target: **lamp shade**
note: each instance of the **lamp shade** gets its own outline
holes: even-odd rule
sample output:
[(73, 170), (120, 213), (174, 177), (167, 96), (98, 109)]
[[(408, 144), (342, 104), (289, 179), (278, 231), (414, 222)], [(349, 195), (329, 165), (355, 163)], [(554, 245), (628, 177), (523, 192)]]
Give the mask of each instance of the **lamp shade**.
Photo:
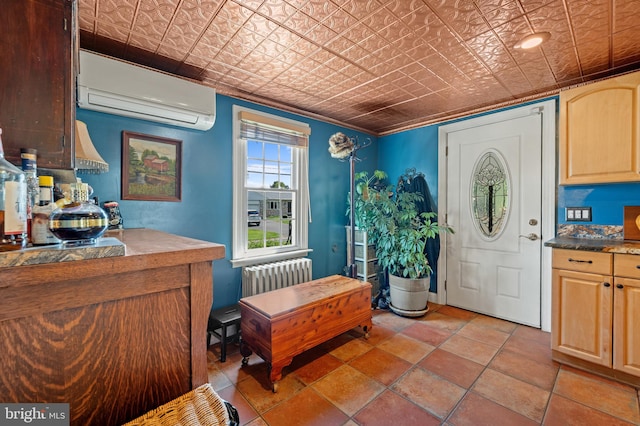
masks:
[(108, 164), (100, 155), (95, 148), (88, 132), (86, 124), (82, 121), (76, 120), (75, 149), (75, 164), (78, 172), (93, 173), (99, 173), (108, 172), (109, 168)]

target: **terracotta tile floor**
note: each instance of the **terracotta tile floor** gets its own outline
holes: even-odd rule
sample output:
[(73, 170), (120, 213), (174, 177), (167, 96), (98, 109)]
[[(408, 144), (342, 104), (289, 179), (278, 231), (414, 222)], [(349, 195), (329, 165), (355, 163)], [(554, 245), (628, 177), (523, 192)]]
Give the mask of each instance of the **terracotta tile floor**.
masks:
[(640, 425), (638, 391), (634, 388), (558, 364), (551, 360), (550, 335), (539, 330), (455, 308), (430, 304), (430, 312), (422, 318), (404, 318), (387, 311), (373, 311), (374, 326), (367, 341), (360, 330), (354, 329), (296, 357), (291, 365), (284, 370), (277, 394), (272, 393), (265, 362), (253, 354), (242, 368), (238, 345), (229, 345), (226, 363), (219, 363), (219, 347), (217, 343), (209, 348), (209, 379), (216, 391), (238, 409), (242, 425), (258, 426), (305, 425), (456, 425)]

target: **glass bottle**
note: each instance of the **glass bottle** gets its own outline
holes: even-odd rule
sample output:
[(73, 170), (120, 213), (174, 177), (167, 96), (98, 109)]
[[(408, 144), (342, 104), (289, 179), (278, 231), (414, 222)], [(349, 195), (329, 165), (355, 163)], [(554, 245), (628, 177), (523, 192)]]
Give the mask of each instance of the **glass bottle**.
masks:
[(25, 175), (21, 170), (9, 162), (4, 157), (4, 152), (1, 137), (2, 132), (0, 128), (0, 251), (20, 250), (26, 247), (27, 239), (27, 218), (26, 207), (27, 195)]
[(20, 148), (22, 169), (25, 175), (27, 187), (27, 232), (28, 242), (32, 242), (32, 228), (33, 208), (38, 204), (39, 190), (39, 184), (37, 174), (37, 150), (30, 148)]
[(33, 208), (32, 237), (31, 242), (35, 245), (56, 244), (61, 242), (49, 229), (49, 218), (51, 213), (57, 208), (53, 201), (54, 181), (52, 176), (39, 176), (39, 203)]

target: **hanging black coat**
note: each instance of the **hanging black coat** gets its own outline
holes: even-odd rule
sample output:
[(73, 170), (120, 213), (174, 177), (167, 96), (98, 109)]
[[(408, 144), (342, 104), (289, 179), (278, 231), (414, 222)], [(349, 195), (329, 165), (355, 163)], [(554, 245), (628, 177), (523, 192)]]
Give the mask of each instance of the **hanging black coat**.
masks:
[[(417, 202), (416, 205), (419, 215), (426, 212), (437, 212), (437, 207), (429, 189), (429, 187), (424, 177), (420, 174), (411, 179), (409, 182), (405, 182), (405, 192), (418, 193), (422, 195), (422, 200)], [(437, 282), (436, 271), (436, 267), (439, 256), (440, 246), (440, 237), (437, 233), (435, 238), (430, 238), (427, 242), (425, 248), (425, 252), (428, 261), (433, 270), (431, 278), (431, 287)]]

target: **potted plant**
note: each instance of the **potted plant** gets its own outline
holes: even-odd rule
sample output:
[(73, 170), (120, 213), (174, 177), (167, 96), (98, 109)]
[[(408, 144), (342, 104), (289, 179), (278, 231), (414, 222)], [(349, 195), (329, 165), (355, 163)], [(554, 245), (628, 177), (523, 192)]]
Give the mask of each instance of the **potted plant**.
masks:
[(419, 213), (415, 204), (423, 198), (420, 193), (403, 192), (385, 183), (387, 176), (385, 172), (376, 170), (371, 177), (367, 172), (356, 173), (355, 181), (354, 214), (357, 226), (367, 232), (368, 237), (374, 244), (379, 265), (388, 272), (391, 303), (390, 307), (395, 313), (406, 316), (419, 316), (427, 313), (427, 302), (432, 269), (424, 249), (430, 239), (434, 239), (442, 232), (454, 232), (450, 227), (440, 225), (433, 219), (437, 216), (435, 212)]

